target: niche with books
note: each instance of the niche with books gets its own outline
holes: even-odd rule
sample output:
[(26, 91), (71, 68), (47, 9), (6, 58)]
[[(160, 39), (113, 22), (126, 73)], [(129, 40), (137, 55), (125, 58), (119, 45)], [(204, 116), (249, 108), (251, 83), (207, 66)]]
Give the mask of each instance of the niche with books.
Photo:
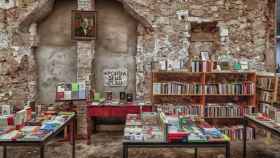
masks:
[(204, 22), (202, 23), (191, 23), (191, 32), (190, 45), (190, 49), (189, 51), (191, 59), (196, 56), (200, 56), (200, 52), (208, 52), (208, 53), (210, 57), (215, 53), (217, 52), (220, 46), (219, 28), (217, 26), (217, 22)]

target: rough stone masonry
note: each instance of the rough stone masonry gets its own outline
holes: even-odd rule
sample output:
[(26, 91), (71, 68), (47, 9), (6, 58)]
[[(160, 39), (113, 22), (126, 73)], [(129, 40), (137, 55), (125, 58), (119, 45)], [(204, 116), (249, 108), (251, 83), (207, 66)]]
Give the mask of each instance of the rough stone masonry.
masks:
[[(116, 0), (122, 3), (126, 11), (139, 22), (137, 40), (136, 69), (136, 93), (138, 98), (143, 98), (149, 101), (150, 83), (152, 62), (168, 59), (180, 59), (188, 61), (193, 55), (193, 50), (199, 50), (206, 46), (210, 44), (212, 53), (217, 55), (222, 54), (228, 54), (237, 59), (246, 59), (252, 63), (263, 63), (263, 69), (274, 71), (275, 65), (274, 58), (275, 60), (275, 0), (163, 0)], [(40, 38), (37, 32), (37, 25), (51, 13), (55, 4), (55, 0), (35, 0), (25, 5), (22, 4), (23, 0), (12, 0), (8, 1), (0, 0), (0, 104), (10, 104), (16, 106), (22, 106), (24, 102), (33, 101), (40, 103), (38, 99), (38, 76), (36, 60), (36, 49), (40, 44)], [(94, 78), (92, 60), (94, 60), (95, 48), (95, 41), (91, 41), (87, 42), (77, 41), (77, 80), (86, 80), (89, 88), (94, 85)], [(77, 0), (78, 10), (94, 10), (94, 3), (90, 0)], [(205, 33), (197, 32), (196, 25), (201, 24), (203, 30), (210, 23), (215, 24), (217, 32), (215, 34), (210, 31)], [(86, 120), (84, 111), (85, 107), (78, 110), (80, 129), (85, 129)], [(192, 38), (196, 32), (200, 38)], [(209, 39), (208, 43), (202, 38), (206, 37)], [(81, 134), (85, 133), (85, 130), (80, 130)]]

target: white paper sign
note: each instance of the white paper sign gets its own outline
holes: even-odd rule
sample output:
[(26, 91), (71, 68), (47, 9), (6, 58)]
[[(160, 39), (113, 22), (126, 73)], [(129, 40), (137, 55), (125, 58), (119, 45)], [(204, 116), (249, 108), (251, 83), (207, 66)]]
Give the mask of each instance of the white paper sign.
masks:
[(115, 87), (120, 86), (118, 87), (123, 87), (127, 86), (128, 74), (128, 73), (127, 69), (105, 69), (103, 73), (104, 75), (104, 86), (111, 87)]

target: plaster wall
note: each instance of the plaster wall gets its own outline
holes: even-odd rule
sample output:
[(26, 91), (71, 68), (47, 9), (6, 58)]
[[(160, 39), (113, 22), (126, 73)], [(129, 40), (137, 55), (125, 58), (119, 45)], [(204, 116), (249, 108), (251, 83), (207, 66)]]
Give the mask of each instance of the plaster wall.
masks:
[[(137, 38), (136, 32), (137, 22), (125, 11), (120, 3), (114, 0), (96, 0), (97, 20), (97, 32), (96, 49), (95, 60), (93, 68), (95, 72), (96, 79), (95, 82), (96, 90), (101, 93), (105, 91), (113, 91), (113, 96), (118, 96), (120, 91), (124, 91), (135, 94), (135, 82), (136, 84), (135, 76), (136, 66), (135, 61)], [(103, 72), (104, 69), (118, 69), (123, 68), (128, 69), (128, 87), (104, 87)]]
[(55, 98), (56, 84), (60, 82), (71, 82), (76, 80), (77, 72), (77, 55), (76, 46), (75, 42), (71, 41), (71, 10), (76, 8), (76, 0), (59, 0), (55, 2), (53, 11), (39, 26), (39, 30), (40, 42), (39, 46), (36, 50), (36, 56), (38, 65), (39, 81), (39, 102), (45, 104), (51, 104), (55, 102)]

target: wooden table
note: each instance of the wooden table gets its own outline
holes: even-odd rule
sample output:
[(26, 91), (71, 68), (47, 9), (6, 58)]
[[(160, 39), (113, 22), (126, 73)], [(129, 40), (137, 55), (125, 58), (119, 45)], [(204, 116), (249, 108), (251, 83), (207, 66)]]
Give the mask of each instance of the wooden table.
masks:
[(194, 157), (197, 158), (198, 158), (198, 148), (224, 148), (225, 150), (225, 156), (226, 158), (230, 158), (230, 141), (217, 141), (199, 142), (195, 142), (181, 143), (177, 143), (159, 142), (137, 142), (127, 141), (123, 141), (123, 158), (128, 158), (128, 149), (131, 148), (137, 149), (142, 148), (150, 149), (151, 148), (193, 148), (195, 152), (194, 153)]
[[(96, 119), (99, 118), (119, 118), (125, 120), (127, 114), (138, 114), (142, 112), (151, 112), (152, 110), (152, 106), (141, 106), (131, 103), (127, 103), (129, 104), (111, 105), (100, 105), (96, 106), (90, 105), (87, 106), (87, 119), (88, 123), (87, 136), (87, 143), (90, 144), (91, 144), (91, 135), (92, 131), (96, 131)], [(92, 125), (92, 122), (94, 122), (94, 125)]]
[(0, 139), (0, 146), (3, 146), (3, 158), (7, 158), (7, 147), (10, 146), (24, 146), (39, 147), (40, 149), (40, 158), (44, 158), (45, 146), (48, 142), (56, 136), (68, 126), (70, 126), (71, 132), (72, 153), (72, 158), (75, 158), (75, 137), (76, 121), (76, 117), (77, 116), (73, 115), (62, 125), (56, 130), (55, 131), (48, 134), (43, 138), (40, 140), (29, 141), (25, 140), (13, 140), (1, 141)]
[(278, 129), (273, 127), (268, 124), (267, 124), (262, 121), (258, 121), (260, 120), (255, 119), (255, 117), (250, 115), (245, 115), (243, 121), (243, 127), (244, 125), (243, 132), (243, 158), (246, 158), (247, 154), (247, 138), (246, 140), (247, 136), (247, 126), (250, 124), (256, 125), (256, 126), (264, 129), (271, 132), (273, 134), (280, 137), (280, 128)]

